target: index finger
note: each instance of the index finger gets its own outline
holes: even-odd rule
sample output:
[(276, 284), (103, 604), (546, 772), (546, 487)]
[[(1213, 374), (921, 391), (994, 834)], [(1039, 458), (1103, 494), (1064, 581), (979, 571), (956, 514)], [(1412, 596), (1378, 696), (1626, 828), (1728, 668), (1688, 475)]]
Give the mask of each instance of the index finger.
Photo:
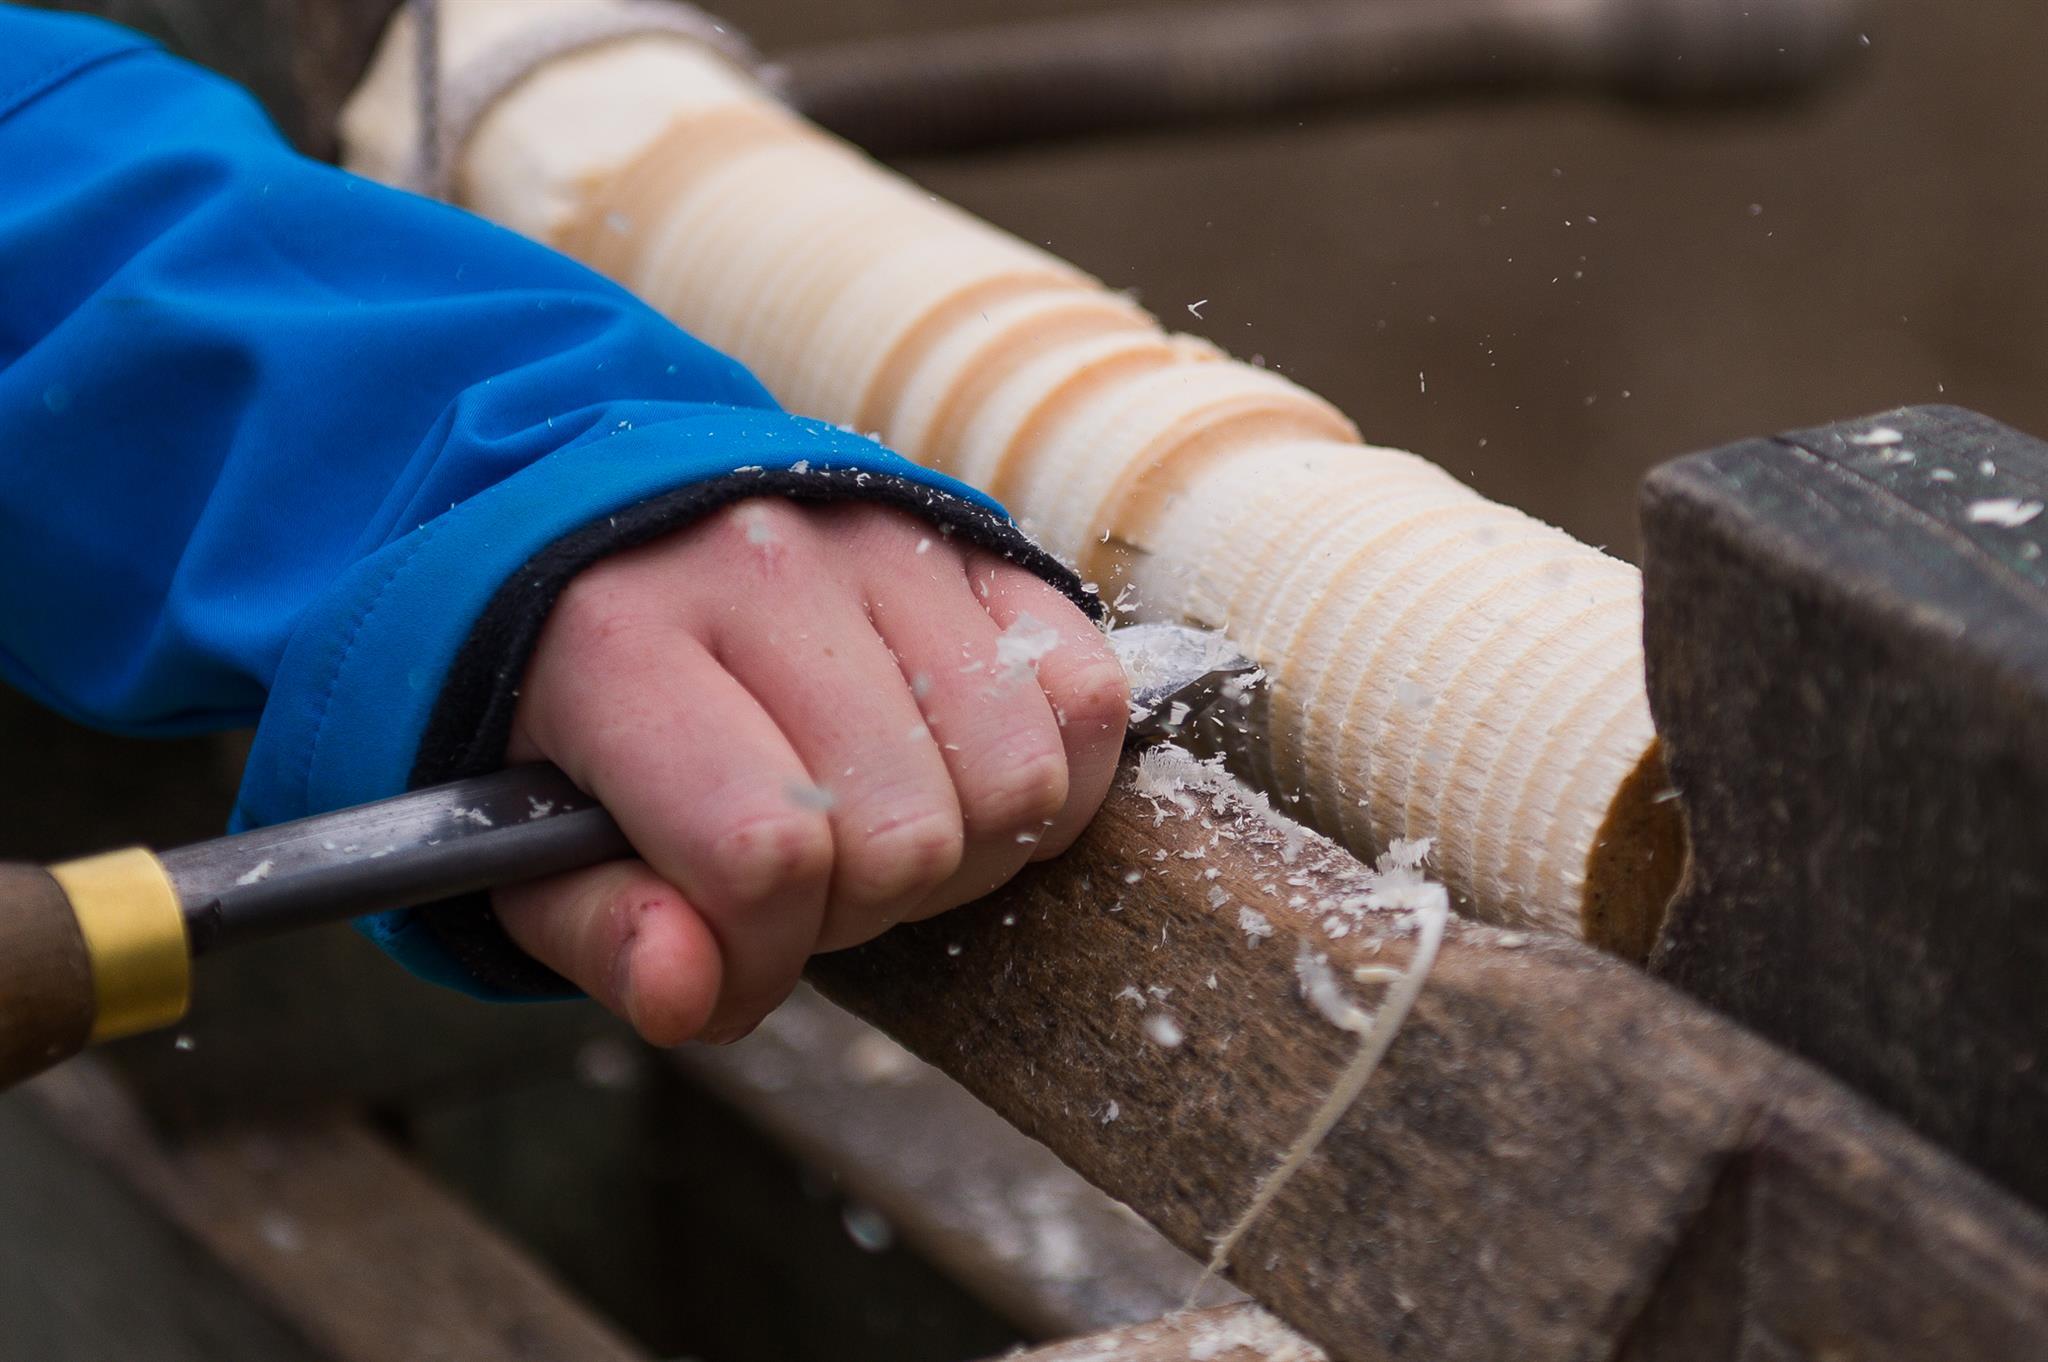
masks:
[(968, 570), (975, 594), (1018, 655), (1036, 653), (1031, 664), (1056, 720), (1068, 762), (1068, 794), (1064, 806), (1041, 837), (1031, 859), (1045, 859), (1063, 852), (1082, 832), (1106, 796), (1114, 778), (1129, 715), (1129, 687), (1121, 665), (1101, 630), (1065, 595), (1038, 576), (992, 554), (976, 552), (969, 557)]

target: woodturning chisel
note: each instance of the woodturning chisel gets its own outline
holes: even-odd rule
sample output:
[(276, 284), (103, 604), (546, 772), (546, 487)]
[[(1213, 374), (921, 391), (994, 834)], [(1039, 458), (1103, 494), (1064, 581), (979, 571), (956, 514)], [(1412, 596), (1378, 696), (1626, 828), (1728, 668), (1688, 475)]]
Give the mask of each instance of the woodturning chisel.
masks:
[[(632, 855), (631, 846), (607, 811), (550, 763), (523, 765), (367, 804), (164, 851), (133, 847), (50, 866), (0, 864), (0, 1084), (16, 1082), (94, 1043), (170, 1025), (184, 1015), (189, 1001), (192, 957), (218, 947), (289, 930), (442, 899)], [(1174, 625), (1140, 624), (1118, 629), (1109, 638), (1129, 677), (1132, 700), (1127, 742), (1167, 736), (1200, 715), (1228, 677), (1249, 675), (1255, 665), (1220, 636)]]

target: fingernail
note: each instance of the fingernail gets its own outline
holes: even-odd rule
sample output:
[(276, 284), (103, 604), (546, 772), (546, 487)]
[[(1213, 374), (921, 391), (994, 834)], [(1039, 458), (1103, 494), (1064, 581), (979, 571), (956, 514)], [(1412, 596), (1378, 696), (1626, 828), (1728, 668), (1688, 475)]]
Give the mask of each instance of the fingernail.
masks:
[(633, 941), (630, 934), (617, 951), (610, 969), (612, 995), (617, 999), (619, 1010), (636, 1031), (641, 1030), (641, 1020), (631, 961), (633, 950)]
[(759, 1021), (737, 1026), (729, 1026), (707, 1031), (701, 1038), (705, 1043), (722, 1046), (733, 1044), (751, 1035), (759, 1027)]

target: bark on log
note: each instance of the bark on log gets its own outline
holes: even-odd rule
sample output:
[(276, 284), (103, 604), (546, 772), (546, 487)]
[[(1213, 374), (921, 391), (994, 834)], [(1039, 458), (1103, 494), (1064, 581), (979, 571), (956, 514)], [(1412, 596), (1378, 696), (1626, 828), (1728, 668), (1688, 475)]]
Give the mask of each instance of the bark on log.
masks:
[[(1793, 1357), (2007, 1359), (2030, 1355), (2048, 1335), (2048, 1225), (1844, 1090), (1653, 980), (1575, 942), (1454, 921), (1415, 1008), (1365, 1092), (1239, 1247), (1231, 1275), (1260, 1302), (1345, 1362), (1420, 1357), (1735, 1359), (1738, 1341), (1766, 1335)], [(831, 997), (894, 1034), (1192, 1252), (1204, 1256), (1296, 1136), (1359, 1042), (1304, 1002), (1296, 959), (1319, 954), (1362, 1005), (1376, 1004), (1379, 986), (1352, 983), (1354, 968), (1403, 967), (1414, 945), (1379, 910), (1331, 910), (1360, 892), (1364, 867), (1313, 839), (1288, 862), (1285, 834), (1258, 820), (1158, 808), (1125, 778), (1077, 849), (983, 904), (814, 962), (812, 976)], [(1272, 935), (1247, 938), (1244, 908), (1261, 914)]]

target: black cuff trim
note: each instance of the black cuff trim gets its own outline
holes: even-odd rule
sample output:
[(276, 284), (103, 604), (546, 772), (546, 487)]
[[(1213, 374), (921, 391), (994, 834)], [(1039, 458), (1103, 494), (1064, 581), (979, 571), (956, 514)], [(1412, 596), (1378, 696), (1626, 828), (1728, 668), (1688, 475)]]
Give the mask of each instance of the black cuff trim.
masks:
[[(476, 621), (452, 665), (425, 729), (408, 783), (416, 789), (501, 768), (524, 671), (549, 613), (571, 578), (608, 554), (638, 546), (751, 496), (779, 496), (802, 503), (859, 501), (899, 507), (935, 524), (942, 531), (1000, 556), (1046, 579), (1099, 622), (1106, 615), (1103, 604), (1070, 569), (1031, 541), (1010, 520), (964, 498), (904, 476), (846, 469), (738, 471), (637, 504), (558, 539), (533, 556), (499, 588)], [(574, 986), (518, 949), (497, 919), (486, 894), (472, 894), (421, 908), (421, 920), (443, 948), (483, 986), (506, 993), (542, 997), (576, 996)]]

